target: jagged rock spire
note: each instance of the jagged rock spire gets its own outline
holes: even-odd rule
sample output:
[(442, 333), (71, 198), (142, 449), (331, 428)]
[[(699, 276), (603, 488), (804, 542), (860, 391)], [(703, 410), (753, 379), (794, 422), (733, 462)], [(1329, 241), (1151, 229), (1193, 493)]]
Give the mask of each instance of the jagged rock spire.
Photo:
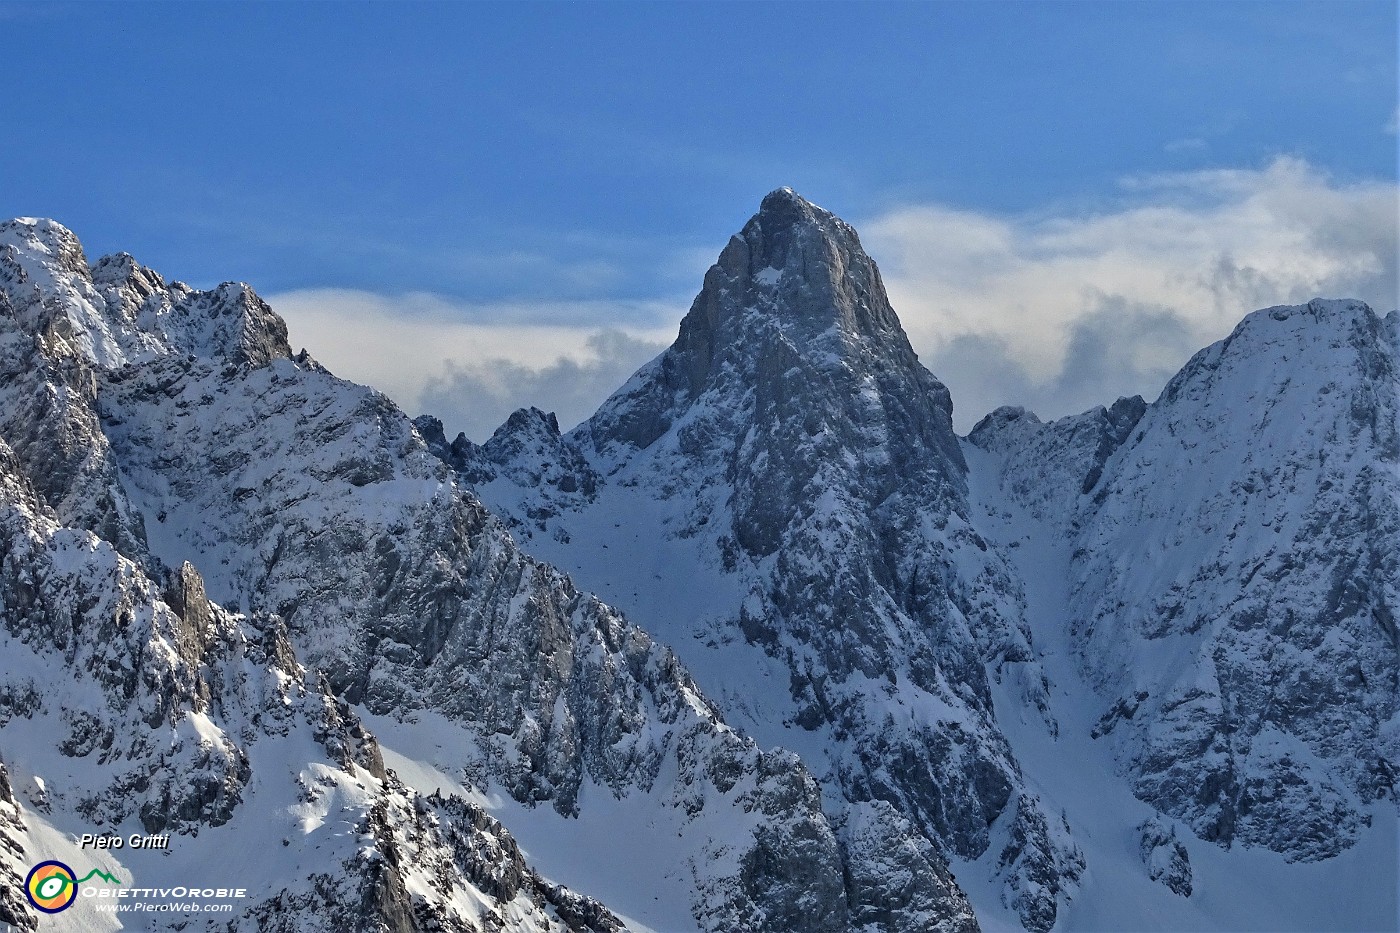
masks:
[(754, 308), (794, 342), (814, 342), (834, 326), (843, 339), (875, 338), (913, 356), (886, 294), (877, 267), (864, 250), (853, 227), (785, 187), (766, 195), (757, 214), (731, 239), (705, 277), (704, 285), (683, 322), (675, 348), (684, 359), (689, 392), (697, 395), (708, 376), (724, 358), (725, 351), (752, 334), (751, 322), (745, 320), (744, 311)]

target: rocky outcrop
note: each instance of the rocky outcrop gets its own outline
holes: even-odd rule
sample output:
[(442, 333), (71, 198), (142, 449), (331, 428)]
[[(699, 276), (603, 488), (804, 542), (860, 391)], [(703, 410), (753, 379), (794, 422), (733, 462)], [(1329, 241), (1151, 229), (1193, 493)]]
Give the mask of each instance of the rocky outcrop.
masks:
[(1177, 839), (1174, 827), (1160, 818), (1152, 818), (1137, 826), (1140, 837), (1139, 851), (1150, 878), (1161, 883), (1177, 894), (1188, 898), (1192, 893), (1192, 875), (1189, 855), (1184, 845)]
[(21, 815), (20, 805), (14, 793), (4, 761), (0, 759), (0, 924), (6, 924), (11, 929), (28, 933), (38, 928), (38, 919), (26, 902), (23, 892), (28, 865), (24, 845), (26, 831)]

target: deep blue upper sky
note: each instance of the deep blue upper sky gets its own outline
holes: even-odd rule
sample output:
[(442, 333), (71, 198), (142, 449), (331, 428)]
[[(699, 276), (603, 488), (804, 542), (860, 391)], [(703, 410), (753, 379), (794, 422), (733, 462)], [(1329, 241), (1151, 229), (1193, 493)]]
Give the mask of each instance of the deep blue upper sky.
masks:
[(768, 190), (786, 183), (853, 221), (902, 202), (935, 201), (997, 214), (1091, 208), (1123, 175), (1213, 167), (1259, 167), (1278, 154), (1296, 155), (1340, 178), (1395, 178), (1397, 138), (1382, 131), (1396, 107), (1396, 5), (1333, 1), (1308, 3), (565, 4), (150, 4), (0, 5), (0, 32), (4, 33), (0, 214), (53, 216), (76, 230), (93, 255), (123, 248), (160, 270), (198, 285), (238, 277), (267, 292), (322, 285), (392, 292), (416, 288), (471, 301), (512, 297), (635, 298), (698, 288), (697, 268), (665, 260), (678, 249), (718, 250)]

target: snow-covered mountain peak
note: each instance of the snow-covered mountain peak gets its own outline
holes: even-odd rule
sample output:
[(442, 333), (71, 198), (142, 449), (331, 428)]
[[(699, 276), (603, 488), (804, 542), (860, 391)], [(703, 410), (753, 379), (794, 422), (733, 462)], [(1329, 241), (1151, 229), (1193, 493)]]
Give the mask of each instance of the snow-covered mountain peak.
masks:
[(1313, 366), (1334, 366), (1338, 351), (1347, 348), (1364, 353), (1382, 348), (1390, 341), (1383, 319), (1365, 303), (1354, 299), (1328, 299), (1316, 298), (1306, 304), (1266, 308), (1247, 315), (1227, 338), (1199, 351), (1163, 391), (1161, 402), (1173, 401), (1184, 386), (1197, 380), (1204, 370), (1263, 366), (1262, 355), (1269, 355), (1273, 363), (1296, 365), (1303, 361)]
[(166, 290), (168, 286), (159, 273), (142, 265), (129, 253), (121, 252), (101, 257), (91, 268), (90, 272), (94, 285), (100, 289), (130, 287), (138, 299), (143, 299), (156, 292)]
[(556, 415), (532, 406), (515, 410), (503, 425), (496, 430), (488, 442), (502, 440), (509, 436), (525, 434), (551, 439), (558, 438), (561, 433)]
[(25, 253), (46, 257), (65, 265), (71, 265), (76, 261), (86, 265), (79, 239), (67, 228), (52, 219), (23, 217), (0, 222), (0, 246), (9, 245)]
[(1361, 301), (1319, 300), (1253, 312), (1225, 339), (1203, 350), (1172, 380), (1107, 463), (1076, 543), (1079, 572), (1071, 590), (1071, 616), (1088, 667), (1114, 705), (1101, 724), (1127, 754), (1136, 794), (1213, 841), (1269, 847), (1299, 861), (1330, 857), (1353, 842), (1370, 819), (1367, 804), (1390, 793), (1394, 740), (1384, 737), (1396, 712), (1396, 568), (1391, 545), (1400, 529), (1396, 475), (1400, 446), (1396, 351), (1383, 320)]
[(245, 283), (226, 283), (208, 291), (195, 290), (180, 282), (169, 282), (125, 253), (104, 257), (90, 267), (77, 236), (53, 220), (22, 218), (0, 222), (0, 309), (8, 310), (24, 336), (42, 341), (44, 353), (110, 369), (171, 354), (205, 358), (222, 357), (238, 364), (261, 365), (273, 359), (291, 357), (286, 325)]
[(976, 443), (978, 437), (994, 437), (1012, 425), (1022, 422), (1031, 425), (1041, 425), (1041, 421), (1037, 415), (1022, 406), (1001, 406), (983, 417), (974, 427), (968, 437)]

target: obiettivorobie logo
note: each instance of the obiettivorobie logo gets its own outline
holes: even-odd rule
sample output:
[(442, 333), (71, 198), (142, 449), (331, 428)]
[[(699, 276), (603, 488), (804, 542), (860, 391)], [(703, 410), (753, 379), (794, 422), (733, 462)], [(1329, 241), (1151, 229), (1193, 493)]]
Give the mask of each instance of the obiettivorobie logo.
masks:
[[(80, 898), (98, 913), (173, 913), (196, 914), (233, 913), (235, 901), (251, 897), (244, 887), (207, 887), (203, 885), (140, 886), (95, 867), (81, 877), (67, 864), (54, 859), (37, 863), (25, 878), (24, 886), (27, 899), (36, 910), (48, 914), (57, 914), (69, 908)], [(85, 834), (80, 844), (83, 848), (114, 849), (129, 845), (133, 848), (167, 848), (167, 836), (133, 837), (126, 841), (120, 837)], [(0, 923), (0, 931), (8, 928)]]
[(41, 912), (52, 914), (61, 912), (71, 906), (77, 897), (79, 886), (96, 877), (110, 884), (121, 885), (120, 881), (114, 876), (95, 868), (81, 878), (66, 864), (55, 860), (40, 862), (31, 869), (25, 881), (25, 893), (30, 903)]

